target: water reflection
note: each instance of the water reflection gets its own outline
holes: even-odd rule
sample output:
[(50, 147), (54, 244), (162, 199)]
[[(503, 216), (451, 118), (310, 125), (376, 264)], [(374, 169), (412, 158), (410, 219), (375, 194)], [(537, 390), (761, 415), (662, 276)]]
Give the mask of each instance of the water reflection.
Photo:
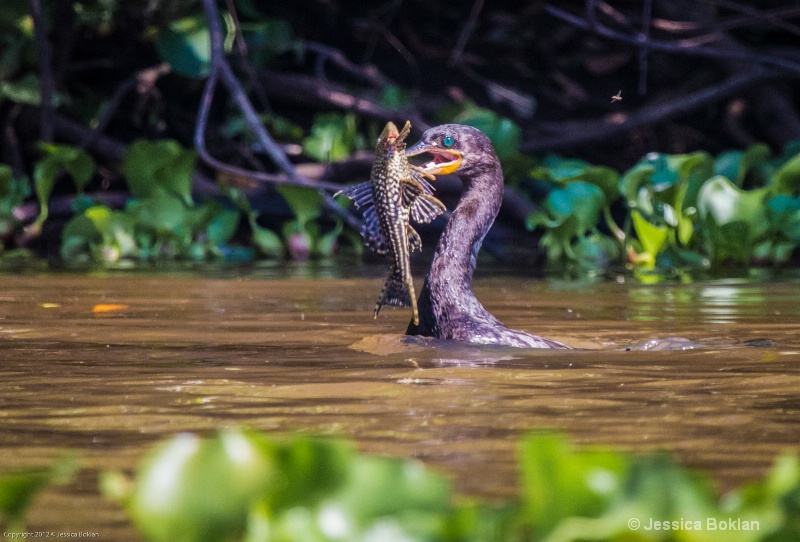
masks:
[[(763, 283), (742, 281), (647, 285), (596, 282), (573, 286), (506, 277), (476, 280), (476, 295), (507, 325), (563, 341), (585, 351), (533, 351), (496, 347), (468, 347), (400, 337), (409, 317), (407, 310), (388, 310), (373, 321), (372, 309), (381, 278), (321, 279), (269, 278), (261, 270), (223, 278), (151, 275), (5, 277), (0, 310), (0, 467), (44, 465), (66, 447), (81, 451), (85, 471), (74, 485), (49, 491), (33, 509), (31, 527), (44, 530), (100, 531), (103, 539), (136, 540), (119, 509), (96, 496), (96, 472), (110, 468), (130, 469), (151, 443), (180, 431), (205, 431), (228, 425), (246, 425), (274, 432), (299, 431), (349, 436), (365, 451), (421, 458), (452, 473), (460, 490), (491, 496), (514, 492), (516, 437), (533, 428), (558, 428), (585, 444), (608, 444), (631, 450), (663, 448), (675, 451), (685, 463), (710, 470), (726, 488), (761, 473), (778, 452), (796, 445), (800, 412), (796, 390), (800, 388), (800, 282)], [(632, 343), (679, 336), (706, 348), (681, 351), (624, 351)], [(125, 306), (105, 313), (92, 313), (97, 304)]]

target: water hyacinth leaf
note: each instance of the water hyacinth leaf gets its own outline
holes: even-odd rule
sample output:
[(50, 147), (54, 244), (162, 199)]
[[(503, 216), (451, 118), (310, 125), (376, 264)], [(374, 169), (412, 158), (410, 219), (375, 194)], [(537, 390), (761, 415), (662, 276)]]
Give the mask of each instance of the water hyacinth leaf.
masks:
[(176, 238), (182, 236), (186, 231), (187, 208), (183, 202), (176, 197), (161, 191), (157, 191), (151, 197), (132, 202), (128, 207), (128, 211), (133, 219), (143, 230), (152, 232), (161, 238)]
[(800, 153), (798, 153), (779, 168), (773, 175), (771, 185), (778, 193), (797, 194), (800, 189)]
[(571, 159), (564, 159), (555, 155), (549, 155), (544, 160), (541, 167), (534, 169), (533, 176), (542, 175), (560, 184), (577, 181), (582, 181), (599, 187), (605, 195), (606, 204), (610, 205), (618, 196), (617, 187), (619, 180), (619, 174), (613, 169), (602, 166), (595, 166), (581, 160)]
[(566, 159), (557, 155), (547, 155), (542, 163), (542, 167), (537, 170), (537, 172), (556, 182), (562, 183), (567, 180), (576, 179), (586, 171), (592, 165), (587, 162), (577, 159)]
[(603, 191), (605, 198), (605, 205), (610, 205), (617, 197), (617, 187), (619, 180), (619, 174), (613, 169), (601, 166), (593, 166), (586, 169), (584, 173), (578, 179), (598, 187)]
[(349, 156), (357, 149), (358, 137), (355, 118), (353, 114), (326, 113), (315, 115), (310, 135), (303, 140), (303, 151), (310, 157), (319, 161), (328, 162), (340, 160)]
[(231, 540), (245, 532), (249, 507), (268, 493), (277, 476), (276, 466), (270, 455), (263, 450), (267, 446), (258, 435), (228, 429), (206, 440), (190, 434), (182, 434), (159, 446), (145, 459), (138, 471), (133, 488), (125, 500), (125, 505), (140, 531), (151, 541), (164, 541), (204, 542), (211, 540)]
[(707, 235), (710, 239), (711, 243), (710, 253), (713, 260), (717, 262), (723, 262), (729, 260), (745, 264), (750, 261), (752, 255), (753, 237), (751, 230), (747, 223), (743, 221), (732, 221), (721, 225), (717, 223), (713, 216), (709, 215), (705, 224)]
[(241, 220), (241, 213), (232, 209), (223, 209), (216, 213), (208, 224), (206, 231), (209, 243), (213, 246), (219, 247), (227, 244), (234, 236)]
[(14, 209), (18, 206), (22, 204), (31, 193), (30, 184), (27, 178), (23, 177), (15, 177), (11, 166), (4, 164), (0, 164), (0, 216), (7, 216), (12, 215)]
[(96, 169), (96, 164), (93, 158), (85, 151), (76, 147), (66, 145), (46, 144), (42, 144), (39, 148), (48, 154), (48, 158), (52, 158), (62, 166), (72, 178), (78, 191), (82, 192), (85, 187), (91, 179)]
[(38, 161), (34, 167), (33, 177), (34, 181), (34, 187), (38, 201), (40, 205), (40, 212), (36, 221), (39, 225), (47, 219), (49, 212), (48, 202), (54, 188), (57, 177), (61, 169), (61, 165), (55, 156), (50, 156)]
[(707, 181), (701, 188), (698, 194), (698, 209), (702, 219), (713, 218), (714, 223), (719, 227), (734, 222), (740, 222), (749, 228), (748, 239), (753, 240), (764, 234), (769, 227), (764, 202), (769, 193), (769, 188), (756, 189), (747, 191), (741, 190), (724, 177), (716, 176)]
[(770, 231), (777, 235), (779, 240), (787, 238), (792, 241), (792, 247), (796, 243), (800, 243), (800, 197), (792, 197), (785, 194), (778, 194), (768, 199), (766, 203), (766, 213), (769, 223)]
[(81, 214), (74, 217), (67, 223), (62, 231), (60, 255), (64, 261), (71, 262), (82, 257), (91, 256), (91, 250), (93, 246), (98, 245), (103, 242), (102, 234), (98, 231), (93, 222), (85, 215)]
[(315, 251), (319, 256), (328, 257), (333, 255), (338, 245), (338, 239), (344, 230), (344, 226), (341, 220), (338, 220), (334, 229), (327, 233), (319, 236), (316, 242)]
[(113, 236), (111, 214), (112, 216), (112, 210), (106, 206), (102, 205), (98, 205), (87, 209), (84, 214), (92, 223), (97, 231), (100, 232), (106, 242), (109, 242)]
[(603, 192), (598, 186), (581, 181), (568, 184), (563, 188), (552, 190), (545, 201), (545, 207), (553, 218), (561, 218), (572, 215), (576, 218), (574, 235), (581, 235), (595, 228), (599, 220), (605, 198)]
[(364, 527), (381, 517), (393, 517), (399, 520), (406, 519), (402, 523), (402, 528), (410, 530), (425, 526), (431, 516), (449, 511), (451, 506), (451, 488), (447, 479), (416, 461), (392, 459), (372, 456), (359, 456), (351, 467), (351, 473), (343, 489), (332, 496), (328, 505), (337, 508), (354, 524)]
[(209, 33), (205, 18), (199, 15), (176, 20), (171, 22), (167, 28), (160, 31), (156, 39), (156, 49), (162, 60), (169, 63), (175, 72), (185, 76), (199, 78), (209, 75), (211, 50)]
[(276, 188), (286, 201), (290, 208), (301, 229), (305, 229), (306, 224), (315, 220), (321, 215), (324, 202), (324, 198), (317, 189), (293, 186), (289, 185), (280, 185)]
[(664, 247), (669, 235), (669, 228), (666, 226), (655, 225), (646, 220), (637, 210), (633, 210), (631, 214), (633, 226), (639, 240), (647, 253), (656, 256)]
[(138, 198), (148, 198), (158, 190), (174, 193), (180, 197), (186, 204), (191, 204), (191, 185), (196, 162), (196, 152), (182, 147), (178, 142), (171, 140), (150, 141), (141, 139), (132, 143), (126, 150), (122, 165), (122, 170), (131, 193)]
[(257, 224), (254, 219), (250, 221), (252, 236), (252, 242), (262, 255), (275, 257), (279, 257), (283, 255), (284, 248), (284, 244), (280, 236), (271, 230)]
[(730, 151), (724, 152), (719, 155), (714, 163), (713, 170), (713, 175), (721, 175), (733, 181), (737, 186), (742, 187), (747, 174), (753, 170), (761, 163), (769, 159), (771, 152), (770, 147), (762, 143), (758, 143), (751, 146), (745, 151)]
[(647, 162), (640, 162), (628, 171), (620, 178), (618, 188), (619, 192), (625, 200), (629, 208), (635, 208), (637, 205), (636, 201), (640, 191), (641, 186), (649, 181), (655, 171), (654, 166)]
[(600, 233), (593, 233), (581, 238), (580, 238), (573, 248), (574, 253), (579, 264), (589, 270), (601, 270), (606, 268), (615, 260), (619, 257), (619, 245), (611, 238)]
[(270, 491), (269, 504), (275, 509), (299, 506), (311, 507), (327, 495), (332, 493), (342, 487), (349, 478), (355, 451), (350, 444), (340, 441), (296, 437), (275, 447), (274, 454), (282, 473), (280, 478)]
[(73, 455), (65, 455), (60, 458), (49, 468), (38, 468), (0, 474), (0, 516), (3, 520), (7, 531), (24, 531), (24, 516), (37, 493), (52, 483), (62, 484), (70, 481), (77, 470), (77, 458)]
[(498, 157), (502, 161), (506, 160), (517, 151), (522, 140), (522, 132), (521, 127), (510, 119), (497, 115), (494, 111), (479, 107), (469, 102), (460, 113), (453, 118), (452, 122), (471, 126), (479, 129), (490, 139)]
[(620, 454), (600, 451), (574, 451), (564, 437), (558, 434), (532, 434), (522, 440), (519, 455), (521, 474), (521, 490), (526, 520), (542, 535), (551, 531), (562, 519), (575, 516), (595, 517), (605, 510), (622, 485), (623, 476), (628, 466), (626, 458)]

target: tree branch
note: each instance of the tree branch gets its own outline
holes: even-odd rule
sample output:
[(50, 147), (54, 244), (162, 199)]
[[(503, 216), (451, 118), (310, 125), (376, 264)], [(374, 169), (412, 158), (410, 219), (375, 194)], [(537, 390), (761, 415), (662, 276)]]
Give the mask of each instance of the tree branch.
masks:
[(55, 82), (52, 69), (50, 45), (47, 36), (47, 31), (41, 4), (41, 0), (30, 0), (31, 12), (34, 25), (35, 38), (39, 63), (41, 86), (41, 101), (42, 113), (40, 121), (40, 137), (43, 142), (49, 142), (53, 140), (53, 127), (52, 123), (54, 112), (53, 98), (55, 93)]
[[(195, 131), (195, 144), (202, 160), (212, 167), (228, 172), (266, 182), (288, 184), (321, 190), (325, 201), (325, 209), (339, 216), (351, 227), (359, 230), (361, 222), (356, 217), (336, 203), (334, 199), (323, 190), (338, 191), (342, 186), (316, 182), (300, 175), (281, 148), (274, 141), (261, 123), (258, 114), (253, 106), (224, 56), (222, 34), (219, 24), (219, 14), (214, 0), (202, 0), (209, 29), (211, 48), (211, 71), (204, 90)], [(205, 130), (211, 105), (218, 80), (223, 82), (261, 145), (278, 168), (284, 173), (286, 177), (268, 177), (262, 174), (238, 168), (221, 162), (212, 157), (205, 147)]]
[(742, 61), (781, 69), (794, 74), (800, 74), (800, 63), (784, 58), (741, 50), (736, 50), (699, 46), (690, 46), (650, 39), (642, 35), (635, 36), (614, 30), (598, 23), (593, 25), (584, 19), (549, 4), (544, 4), (544, 11), (556, 18), (579, 28), (590, 31), (600, 36), (633, 45), (637, 47), (646, 47), (651, 51), (665, 52), (710, 58)]
[(774, 70), (757, 70), (733, 76), (723, 82), (686, 95), (682, 95), (669, 102), (644, 107), (632, 113), (615, 113), (596, 120), (559, 123), (555, 125), (559, 128), (557, 132), (541, 133), (536, 137), (523, 143), (519, 149), (523, 152), (536, 152), (546, 150), (551, 150), (593, 142), (617, 136), (632, 129), (657, 123), (671, 117), (689, 112), (711, 103), (719, 101), (756, 84), (778, 76)]

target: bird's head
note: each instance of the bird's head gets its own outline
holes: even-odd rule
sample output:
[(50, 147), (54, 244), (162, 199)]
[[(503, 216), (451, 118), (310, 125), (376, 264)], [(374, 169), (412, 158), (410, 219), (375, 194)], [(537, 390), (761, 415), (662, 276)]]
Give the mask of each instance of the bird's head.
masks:
[(425, 131), (420, 140), (406, 151), (407, 156), (413, 156), (425, 153), (432, 154), (434, 159), (420, 166), (424, 171), (433, 175), (445, 175), (457, 172), (468, 174), (473, 170), (478, 170), (487, 167), (497, 167), (499, 163), (492, 145), (488, 137), (479, 130), (470, 126), (454, 124), (447, 124), (434, 127)]

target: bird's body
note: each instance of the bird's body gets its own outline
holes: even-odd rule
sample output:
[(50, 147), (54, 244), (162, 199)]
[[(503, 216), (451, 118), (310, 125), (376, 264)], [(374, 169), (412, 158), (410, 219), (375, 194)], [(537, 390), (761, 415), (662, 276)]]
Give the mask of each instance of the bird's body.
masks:
[(473, 293), (471, 284), (477, 256), (484, 238), (499, 212), (503, 195), (503, 177), (501, 165), (488, 138), (477, 129), (460, 125), (443, 125), (426, 131), (419, 142), (406, 152), (410, 156), (425, 153), (431, 153), (435, 159), (422, 167), (423, 171), (433, 174), (449, 174), (457, 171), (465, 185), (465, 190), (442, 235), (419, 299), (419, 322), (410, 323), (406, 334), (428, 336), (448, 340), (529, 348), (571, 348), (562, 343), (508, 328), (486, 310)]

